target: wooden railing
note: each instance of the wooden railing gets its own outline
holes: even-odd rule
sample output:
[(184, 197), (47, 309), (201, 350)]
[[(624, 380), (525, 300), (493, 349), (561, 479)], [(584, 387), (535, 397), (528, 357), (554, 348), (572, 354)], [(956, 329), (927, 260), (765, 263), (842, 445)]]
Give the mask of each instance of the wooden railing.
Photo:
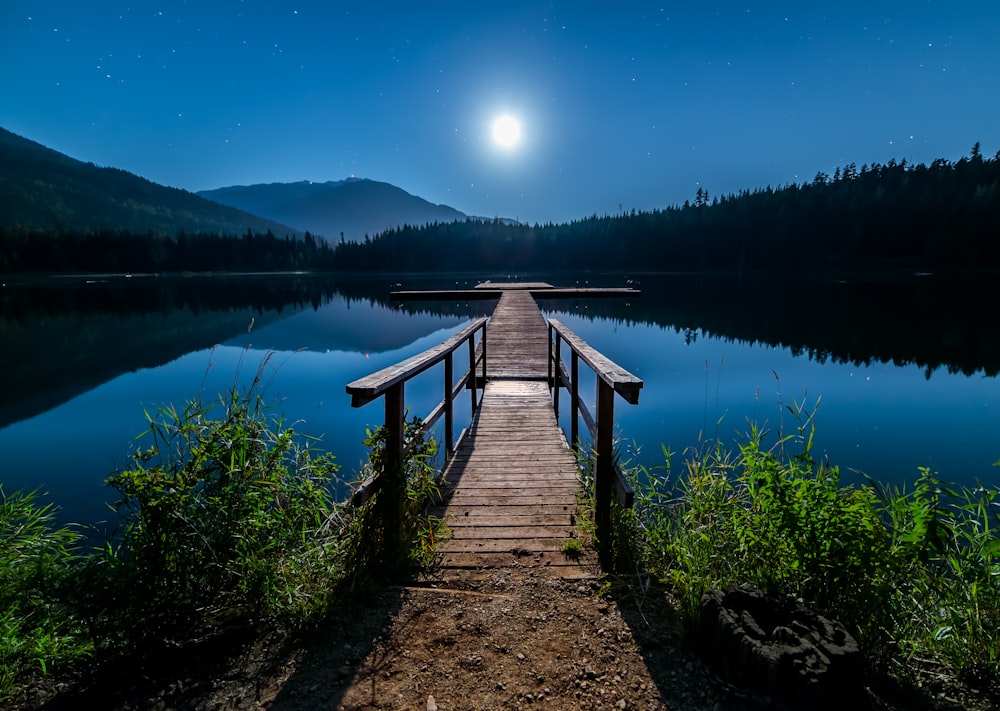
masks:
[[(549, 381), (552, 387), (554, 412), (559, 416), (560, 388), (567, 388), (570, 398), (570, 442), (575, 452), (579, 454), (579, 421), (582, 416), (594, 444), (593, 452), (596, 459), (594, 469), (595, 520), (601, 563), (610, 564), (612, 535), (611, 526), (611, 497), (613, 491), (623, 506), (632, 507), (633, 494), (614, 458), (614, 398), (616, 393), (630, 404), (637, 404), (643, 381), (619, 366), (589, 345), (556, 319), (549, 319)], [(579, 360), (591, 368), (597, 379), (596, 418), (592, 415), (579, 395)], [(563, 342), (570, 349), (570, 362), (568, 372), (562, 354)]]
[[(406, 453), (404, 425), (405, 407), (404, 394), (406, 382), (443, 361), (444, 365), (443, 386), (443, 399), (423, 420), (423, 429), (426, 433), (444, 416), (445, 457), (450, 457), (454, 449), (454, 402), (463, 389), (469, 389), (472, 413), (476, 412), (480, 399), (477, 393), (485, 387), (486, 358), (485, 318), (480, 318), (442, 343), (408, 359), (352, 382), (345, 387), (352, 400), (352, 407), (360, 407), (384, 396), (385, 420), (385, 449), (383, 455), (384, 469), (380, 472), (375, 472), (358, 487), (351, 498), (354, 505), (364, 505), (378, 489), (386, 492), (380, 499), (387, 535), (391, 535), (400, 520), (406, 484), (401, 465)], [(454, 377), (454, 355), (466, 342), (468, 346), (468, 370), (456, 381)], [(476, 335), (481, 329), (482, 335), (477, 349)], [(392, 548), (394, 541), (387, 541), (387, 546)]]

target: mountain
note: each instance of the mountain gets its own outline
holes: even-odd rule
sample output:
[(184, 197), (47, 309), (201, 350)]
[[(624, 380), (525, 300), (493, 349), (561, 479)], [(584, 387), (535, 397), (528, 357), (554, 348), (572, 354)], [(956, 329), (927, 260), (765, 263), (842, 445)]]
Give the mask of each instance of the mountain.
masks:
[(30, 228), (87, 232), (105, 230), (122, 230), (142, 234), (152, 232), (172, 236), (182, 231), (193, 233), (243, 234), (248, 230), (265, 233), (269, 230), (277, 236), (301, 236), (299, 232), (285, 225), (207, 200), (188, 191), (160, 185), (120, 169), (98, 167), (91, 163), (84, 163), (37, 143), (0, 128), (0, 228), (18, 225)]
[(466, 214), (446, 205), (436, 205), (387, 183), (353, 177), (345, 180), (320, 183), (308, 181), (227, 187), (199, 192), (201, 197), (289, 224), (336, 241), (343, 235), (347, 240), (358, 240), (367, 235), (373, 236), (387, 229), (407, 224), (416, 226), (436, 222), (450, 222), (466, 219)]

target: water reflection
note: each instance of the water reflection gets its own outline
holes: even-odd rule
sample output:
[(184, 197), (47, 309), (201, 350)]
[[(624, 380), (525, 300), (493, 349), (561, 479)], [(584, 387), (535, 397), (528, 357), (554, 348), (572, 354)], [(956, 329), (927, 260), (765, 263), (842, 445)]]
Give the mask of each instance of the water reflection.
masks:
[[(0, 323), (0, 348), (4, 377), (0, 435), (0, 479), (6, 491), (41, 488), (62, 508), (64, 520), (95, 522), (110, 518), (105, 502), (112, 493), (101, 484), (109, 472), (128, 464), (128, 454), (137, 447), (134, 437), (146, 428), (143, 411), (171, 403), (179, 407), (201, 392), (209, 401), (235, 384), (247, 384), (268, 351), (277, 351), (267, 364), (265, 397), (303, 434), (321, 438), (321, 446), (334, 452), (347, 480), (353, 479), (365, 454), (361, 443), (366, 427), (381, 424), (382, 412), (377, 404), (353, 411), (344, 390), (347, 382), (426, 349), (460, 329), (470, 318), (462, 315), (409, 314), (389, 306), (384, 290), (381, 301), (342, 294), (330, 280), (296, 277), (265, 279), (151, 280), (145, 283), (61, 284), (54, 289), (32, 284), (5, 291), (4, 309)], [(441, 395), (441, 375), (431, 371), (408, 385), (407, 396), (415, 414), (425, 414)]]
[[(641, 445), (645, 464), (656, 465), (661, 442), (680, 452), (716, 438), (730, 443), (750, 418), (788, 429), (794, 425), (781, 404), (821, 397), (816, 450), (843, 468), (861, 468), (884, 480), (911, 480), (918, 466), (932, 466), (946, 476), (967, 481), (995, 476), (991, 465), (1000, 455), (1000, 348), (1000, 334), (982, 324), (983, 305), (994, 303), (988, 279), (901, 278), (890, 282), (835, 280), (794, 282), (744, 277), (587, 275), (590, 283), (617, 286), (636, 280), (644, 295), (633, 299), (586, 299), (543, 302), (543, 306), (604, 353), (646, 380), (639, 407), (617, 406), (620, 431)], [(322, 437), (350, 478), (363, 456), (364, 427), (382, 422), (379, 403), (352, 411), (343, 388), (347, 382), (432, 346), (490, 308), (488, 301), (390, 302), (389, 288), (448, 288), (455, 280), (402, 277), (350, 280), (293, 275), (252, 278), (140, 279), (8, 285), (0, 290), (0, 478), (6, 489), (43, 487), (69, 519), (92, 522), (108, 517), (104, 476), (126, 462), (135, 435), (144, 429), (143, 409), (228, 389), (240, 373), (249, 378), (266, 352), (274, 349), (267, 395), (303, 433)], [(441, 395), (441, 375), (432, 371), (406, 386), (412, 414), (424, 414)], [(574, 277), (550, 277), (553, 284), (573, 283)], [(479, 279), (462, 279), (459, 287), (471, 286)]]

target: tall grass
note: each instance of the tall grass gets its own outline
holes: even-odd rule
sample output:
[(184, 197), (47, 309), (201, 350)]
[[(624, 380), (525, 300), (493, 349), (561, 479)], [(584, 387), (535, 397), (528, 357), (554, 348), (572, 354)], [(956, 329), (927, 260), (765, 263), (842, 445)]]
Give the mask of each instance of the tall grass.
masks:
[(52, 504), (39, 504), (35, 493), (6, 494), (0, 485), (0, 702), (9, 700), (20, 679), (30, 673), (46, 673), (63, 667), (88, 654), (91, 646), (84, 629), (67, 603), (67, 588), (78, 568), (76, 549), (80, 536), (72, 529), (55, 527)]
[(311, 441), (294, 433), (264, 400), (260, 389), (266, 358), (250, 385), (241, 391), (235, 386), (215, 403), (192, 399), (180, 410), (168, 405), (148, 414), (147, 446), (134, 453), (130, 468), (111, 475), (106, 482), (121, 495), (115, 505), (124, 518), (123, 533), (106, 564), (118, 603), (113, 610), (126, 616), (115, 625), (130, 628), (131, 639), (184, 640), (232, 620), (255, 616), (302, 619), (323, 609), (343, 569), (340, 520), (330, 489), (339, 468), (329, 454), (316, 452)]
[[(430, 564), (435, 540), (446, 534), (441, 522), (427, 516), (427, 503), (437, 495), (433, 464), (436, 444), (415, 421), (407, 426), (411, 449), (403, 461), (407, 483), (401, 528), (405, 549), (390, 560), (383, 554), (374, 501), (360, 509), (332, 498), (339, 467), (329, 453), (318, 450), (316, 441), (296, 433), (263, 397), (266, 356), (248, 386), (234, 386), (211, 401), (198, 396), (180, 408), (165, 406), (146, 413), (148, 427), (127, 467), (108, 476), (107, 484), (119, 494), (114, 506), (122, 516), (119, 530), (96, 551), (82, 552), (74, 529), (54, 527), (51, 505), (40, 505), (32, 495), (0, 495), (0, 701), (11, 698), (31, 676), (71, 665), (197, 643), (233, 629), (272, 624), (301, 627), (332, 611), (339, 595), (359, 581), (386, 577), (386, 560), (399, 571), (412, 564)], [(382, 468), (383, 433), (367, 432), (370, 455), (368, 473)]]
[(616, 511), (619, 531), (628, 541), (618, 543), (648, 571), (673, 589), (689, 622), (696, 619), (701, 597), (710, 588), (746, 583), (792, 597), (844, 622), (859, 639), (873, 670), (920, 683), (932, 677), (996, 686), (1000, 680), (1000, 542), (997, 531), (1000, 490), (981, 487), (960, 490), (943, 482), (936, 473), (923, 468), (912, 487), (842, 486), (838, 467), (812, 457), (815, 411), (797, 404), (789, 408), (797, 420), (793, 434), (773, 434), (753, 424), (733, 449), (716, 444), (685, 459), (678, 477), (668, 452), (662, 470), (630, 469), (636, 492), (634, 511)]
[[(420, 418), (415, 417), (404, 421), (405, 454), (403, 459), (401, 477), (405, 484), (402, 489), (404, 499), (399, 507), (391, 507), (400, 519), (388, 522), (397, 528), (392, 536), (383, 529), (388, 523), (379, 509), (387, 492), (381, 490), (354, 516), (352, 533), (348, 538), (352, 547), (351, 559), (355, 578), (359, 579), (373, 576), (384, 580), (395, 575), (406, 574), (410, 568), (427, 568), (433, 564), (438, 554), (437, 544), (450, 534), (443, 520), (429, 514), (430, 506), (440, 499), (437, 462), (438, 448), (436, 440), (428, 435)], [(369, 458), (362, 471), (362, 478), (377, 475), (385, 477), (387, 432), (384, 426), (366, 430), (363, 442), (369, 449)], [(401, 550), (389, 550), (389, 541), (398, 539), (403, 542)]]

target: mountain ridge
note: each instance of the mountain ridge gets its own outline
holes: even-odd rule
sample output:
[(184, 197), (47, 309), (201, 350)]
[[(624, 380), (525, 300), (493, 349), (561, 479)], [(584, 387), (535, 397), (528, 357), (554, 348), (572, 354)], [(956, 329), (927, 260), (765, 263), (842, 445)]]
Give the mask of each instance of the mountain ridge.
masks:
[(466, 214), (448, 205), (432, 203), (390, 183), (352, 176), (342, 180), (324, 182), (305, 180), (288, 183), (263, 183), (229, 186), (197, 192), (202, 197), (286, 223), (330, 239), (356, 240), (404, 225), (419, 225), (437, 222), (451, 222), (469, 218)]
[(142, 233), (152, 232), (172, 236), (182, 231), (194, 233), (243, 234), (248, 230), (261, 233), (271, 232), (277, 236), (301, 237), (301, 232), (285, 224), (211, 201), (187, 190), (161, 185), (119, 168), (103, 167), (81, 161), (0, 127), (0, 227), (20, 227), (44, 230), (94, 232), (109, 230)]

